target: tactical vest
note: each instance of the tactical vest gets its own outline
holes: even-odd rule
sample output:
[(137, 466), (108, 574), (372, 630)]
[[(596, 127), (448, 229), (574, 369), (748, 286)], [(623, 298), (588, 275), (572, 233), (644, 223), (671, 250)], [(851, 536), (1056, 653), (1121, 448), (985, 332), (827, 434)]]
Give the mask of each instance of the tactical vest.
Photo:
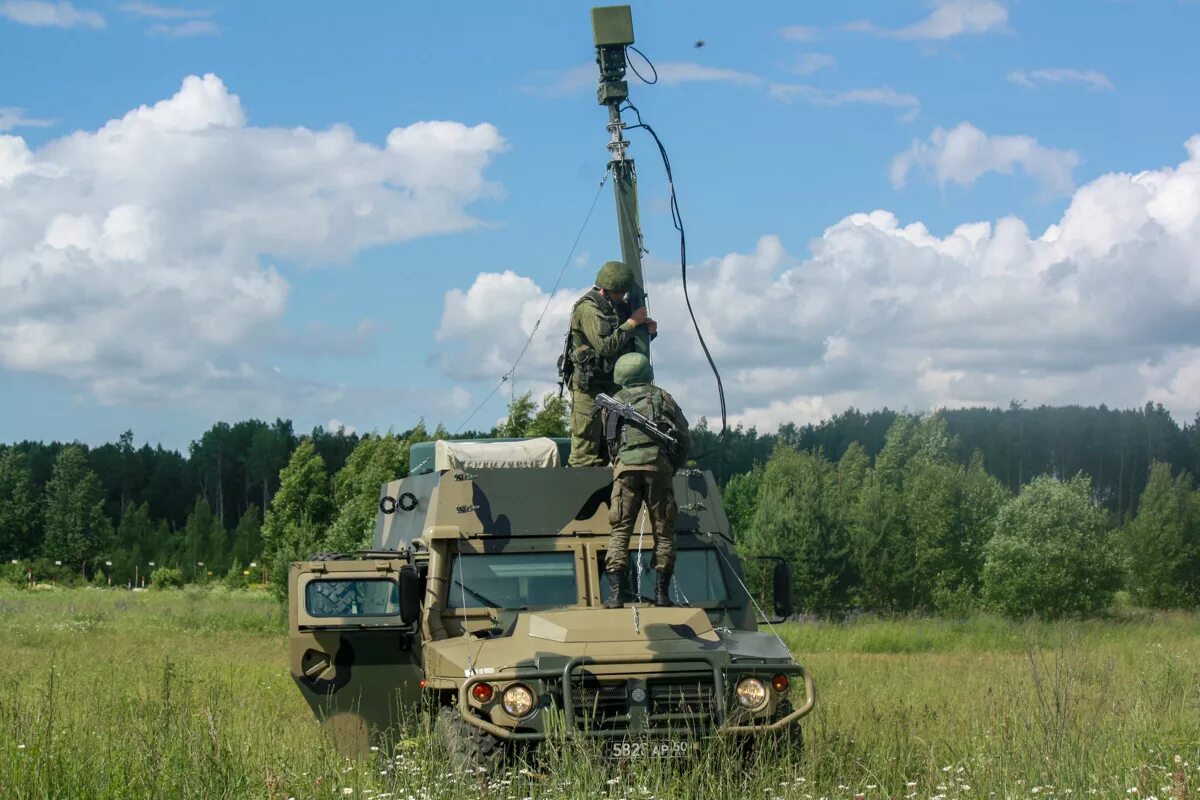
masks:
[[(661, 454), (665, 456), (657, 442), (633, 424), (622, 424), (617, 456), (620, 464), (628, 466), (642, 466), (655, 463)], [(663, 394), (661, 390), (649, 384), (642, 384), (622, 389), (614, 398), (630, 405), (641, 414), (660, 426), (672, 424), (663, 413)]]
[(588, 392), (604, 391), (609, 388), (613, 380), (613, 371), (618, 355), (611, 358), (601, 357), (586, 339), (582, 330), (576, 323), (575, 313), (581, 304), (588, 303), (592, 305), (601, 313), (604, 323), (601, 328), (601, 336), (611, 335), (620, 325), (621, 321), (614, 305), (597, 290), (593, 288), (583, 295), (572, 307), (570, 339), (571, 357), (573, 364), (572, 388)]

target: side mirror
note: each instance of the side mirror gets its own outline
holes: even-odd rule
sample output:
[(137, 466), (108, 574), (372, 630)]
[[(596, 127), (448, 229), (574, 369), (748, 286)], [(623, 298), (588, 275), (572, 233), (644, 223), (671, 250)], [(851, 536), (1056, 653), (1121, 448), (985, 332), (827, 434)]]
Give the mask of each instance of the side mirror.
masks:
[(400, 616), (403, 623), (407, 625), (415, 623), (420, 615), (422, 596), (419, 576), (413, 567), (403, 567), (399, 573), (399, 586)]
[(773, 572), (773, 585), (774, 613), (777, 618), (785, 619), (791, 616), (794, 610), (792, 590), (793, 586), (792, 581), (793, 576), (791, 564), (781, 560), (776, 562)]

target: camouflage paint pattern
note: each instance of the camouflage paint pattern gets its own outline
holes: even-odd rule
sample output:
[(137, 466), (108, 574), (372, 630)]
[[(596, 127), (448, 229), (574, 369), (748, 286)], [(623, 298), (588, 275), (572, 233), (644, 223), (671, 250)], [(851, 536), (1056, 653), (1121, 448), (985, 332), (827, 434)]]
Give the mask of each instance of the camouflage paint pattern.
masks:
[[(811, 708), (811, 685), (805, 686), (805, 701), (771, 690), (766, 706), (750, 713), (729, 700), (733, 683), (749, 670), (768, 682), (776, 673), (809, 678), (774, 635), (757, 631), (755, 608), (744, 590), (740, 564), (713, 477), (707, 472), (683, 470), (672, 479), (681, 505), (673, 527), (679, 550), (713, 552), (728, 594), (722, 601), (677, 608), (639, 607), (637, 625), (631, 609), (602, 610), (601, 564), (610, 539), (610, 468), (497, 469), (412, 475), (384, 486), (384, 498), (408, 493), (417, 498), (380, 513), (374, 551), (363, 557), (292, 564), (290, 575), (291, 672), (311, 708), (347, 752), (361, 752), (376, 735), (392, 728), (422, 701), (458, 706), (468, 721), (502, 737), (542, 738), (563, 713), (567, 682), (580, 691), (579, 679), (627, 687), (629, 698), (619, 726), (593, 729), (575, 712), (571, 724), (585, 734), (609, 736), (664, 732), (660, 694), (680, 682), (701, 681), (720, 708), (697, 722), (696, 735), (727, 731), (757, 732), (777, 723), (791, 704), (791, 716)], [(572, 603), (546, 608), (456, 607), (448, 592), (461, 590), (450, 583), (451, 562), (458, 554), (571, 553), (576, 591)], [(310, 583), (333, 580), (392, 580), (408, 564), (422, 572), (426, 589), (419, 622), (404, 626), (396, 617), (314, 617), (305, 600)], [(499, 700), (505, 687), (517, 679), (536, 688), (540, 706), (525, 720), (509, 717)], [(471, 686), (485, 679), (497, 688), (490, 702), (480, 703), (468, 694)], [(561, 679), (565, 668), (574, 682)]]

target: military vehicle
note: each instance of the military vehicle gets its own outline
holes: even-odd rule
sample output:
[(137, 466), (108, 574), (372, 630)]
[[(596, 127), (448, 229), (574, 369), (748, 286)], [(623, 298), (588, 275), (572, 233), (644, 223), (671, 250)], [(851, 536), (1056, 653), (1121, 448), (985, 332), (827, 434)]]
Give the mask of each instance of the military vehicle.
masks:
[[(687, 756), (707, 737), (759, 737), (792, 732), (816, 702), (813, 680), (774, 633), (757, 630), (763, 613), (749, 591), (713, 474), (689, 468), (675, 474), (678, 560), (670, 591), (676, 607), (654, 607), (646, 595), (653, 583), (651, 537), (632, 537), (629, 582), (637, 596), (623, 609), (600, 608), (610, 580), (603, 567), (610, 529), (611, 468), (567, 468), (569, 440), (430, 441), (411, 446), (409, 474), (383, 485), (371, 551), (321, 555), (289, 567), (290, 672), (315, 714), (346, 752), (363, 751), (427, 708), (457, 767), (492, 770), (516, 749), (556, 735), (594, 737), (616, 758)], [(619, 106), (626, 97), (625, 48), (634, 42), (629, 7), (593, 8), (593, 25), (601, 74), (598, 99), (609, 108), (609, 167), (615, 189), (623, 255), (637, 277), (632, 307), (644, 302), (634, 166), (627, 154)], [(790, 615), (791, 572), (787, 563), (774, 564), (772, 612)]]

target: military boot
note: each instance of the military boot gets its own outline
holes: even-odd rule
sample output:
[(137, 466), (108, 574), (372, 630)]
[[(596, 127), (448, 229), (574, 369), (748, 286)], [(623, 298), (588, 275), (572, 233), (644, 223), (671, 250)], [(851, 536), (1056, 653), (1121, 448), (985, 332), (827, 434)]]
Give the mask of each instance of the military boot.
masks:
[(655, 588), (655, 600), (654, 605), (658, 607), (671, 607), (675, 605), (671, 600), (669, 594), (669, 590), (672, 573), (660, 571), (656, 573)]
[(623, 596), (625, 593), (625, 573), (623, 569), (622, 571), (608, 573), (609, 581), (609, 594), (601, 606), (607, 609), (618, 609), (623, 608)]

